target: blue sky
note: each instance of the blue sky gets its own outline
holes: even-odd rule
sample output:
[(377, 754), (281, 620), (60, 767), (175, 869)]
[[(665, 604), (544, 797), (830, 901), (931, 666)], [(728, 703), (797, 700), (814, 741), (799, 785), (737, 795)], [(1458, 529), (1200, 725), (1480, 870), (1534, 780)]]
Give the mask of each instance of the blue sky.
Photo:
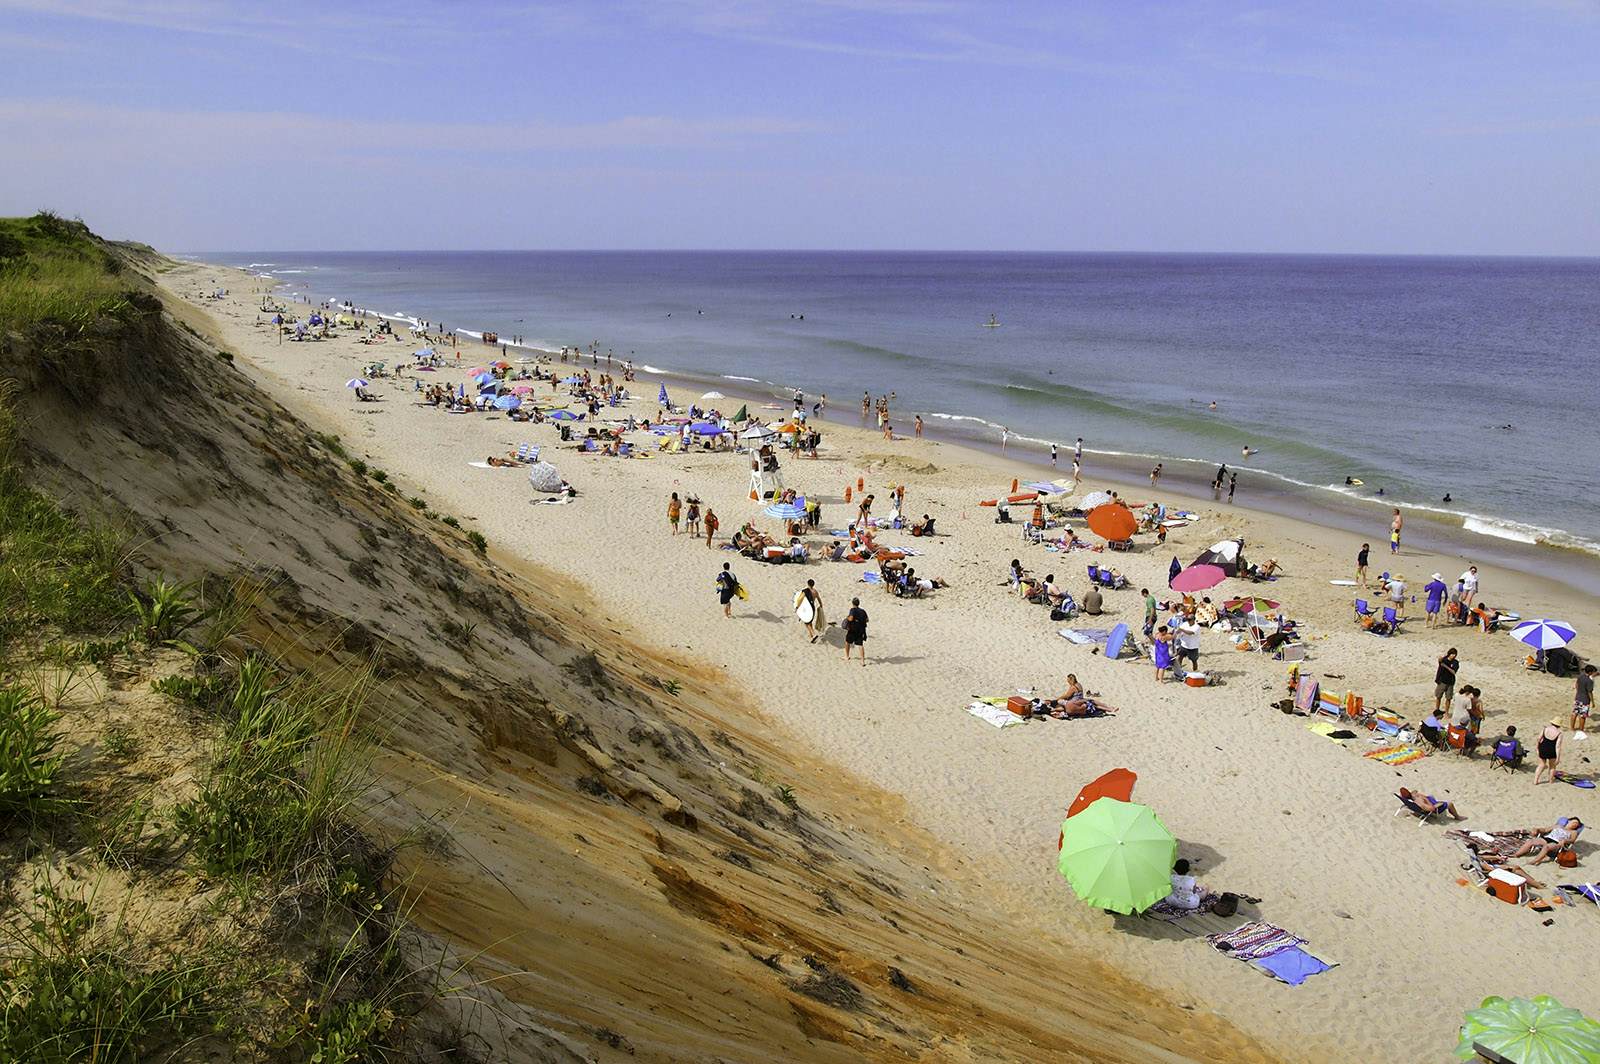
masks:
[(966, 0), (676, 0), (568, 4), (149, 0), (0, 0), (0, 214), (48, 207), (169, 249), (724, 247), (1222, 250), (1600, 255), (1600, 0), (1411, 0), (1243, 4), (1208, 2), (979, 3)]

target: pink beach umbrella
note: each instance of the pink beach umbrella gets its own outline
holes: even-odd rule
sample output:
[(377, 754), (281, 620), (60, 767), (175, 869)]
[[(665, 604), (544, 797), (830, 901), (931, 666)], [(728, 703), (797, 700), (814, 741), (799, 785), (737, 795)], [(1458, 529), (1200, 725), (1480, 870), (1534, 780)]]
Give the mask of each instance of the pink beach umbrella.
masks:
[(510, 389), (513, 393), (521, 395), (532, 393), (534, 390), (532, 385), (526, 384), (515, 384)]
[(1171, 580), (1170, 585), (1173, 590), (1185, 593), (1197, 592), (1207, 590), (1221, 583), (1227, 577), (1223, 569), (1213, 565), (1200, 564), (1191, 566), (1181, 571)]

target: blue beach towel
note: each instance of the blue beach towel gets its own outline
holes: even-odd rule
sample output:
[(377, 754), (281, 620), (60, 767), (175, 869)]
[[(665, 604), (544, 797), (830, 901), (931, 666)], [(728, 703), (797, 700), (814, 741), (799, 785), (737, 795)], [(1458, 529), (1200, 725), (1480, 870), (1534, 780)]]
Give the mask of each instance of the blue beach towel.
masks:
[(1250, 962), (1275, 978), (1292, 986), (1301, 985), (1308, 978), (1329, 970), (1333, 967), (1297, 946), (1293, 946)]

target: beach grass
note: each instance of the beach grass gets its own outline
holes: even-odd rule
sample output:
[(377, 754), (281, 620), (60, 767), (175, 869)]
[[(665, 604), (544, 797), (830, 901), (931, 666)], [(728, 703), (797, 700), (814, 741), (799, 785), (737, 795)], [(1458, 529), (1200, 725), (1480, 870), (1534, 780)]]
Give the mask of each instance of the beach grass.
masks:
[(76, 334), (104, 315), (116, 313), (126, 305), (131, 286), (120, 260), (99, 245), (83, 222), (66, 220), (46, 210), (28, 218), (0, 218), (0, 331), (23, 330), (45, 322), (56, 322)]

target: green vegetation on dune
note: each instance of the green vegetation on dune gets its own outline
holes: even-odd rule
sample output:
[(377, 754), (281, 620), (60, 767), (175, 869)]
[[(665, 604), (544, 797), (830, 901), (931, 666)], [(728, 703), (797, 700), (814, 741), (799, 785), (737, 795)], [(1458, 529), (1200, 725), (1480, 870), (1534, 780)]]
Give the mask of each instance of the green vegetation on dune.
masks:
[(100, 243), (81, 221), (68, 221), (46, 211), (27, 218), (0, 218), (0, 331), (22, 330), (44, 322), (55, 322), (76, 334), (101, 317), (118, 313), (128, 305), (128, 296), (134, 286), (120, 259)]

